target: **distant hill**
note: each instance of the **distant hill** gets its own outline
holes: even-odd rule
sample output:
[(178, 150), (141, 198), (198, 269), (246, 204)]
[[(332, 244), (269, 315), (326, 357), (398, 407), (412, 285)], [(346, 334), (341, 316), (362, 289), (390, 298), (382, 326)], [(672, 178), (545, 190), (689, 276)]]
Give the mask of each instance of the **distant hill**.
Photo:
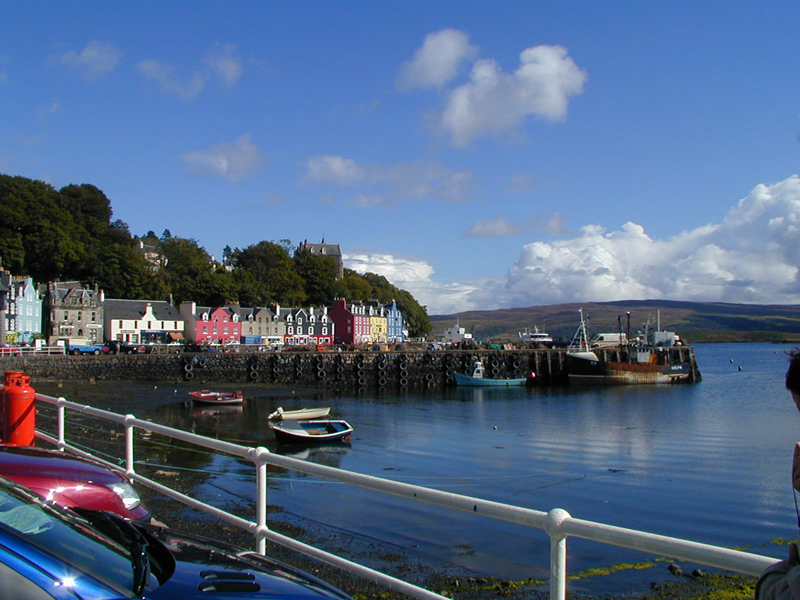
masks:
[(456, 321), (476, 338), (490, 341), (519, 340), (518, 333), (526, 328), (530, 330), (536, 327), (551, 334), (555, 338), (571, 339), (579, 324), (579, 309), (583, 307), (584, 312), (589, 318), (588, 325), (591, 333), (619, 331), (618, 318), (622, 316), (623, 329), (627, 321), (626, 313), (630, 312), (630, 331), (639, 331), (648, 319), (654, 324), (659, 316), (662, 329), (676, 332), (691, 343), (700, 342), (724, 342), (773, 341), (800, 342), (800, 305), (763, 305), (687, 302), (659, 300), (633, 300), (599, 303), (576, 303), (485, 311), (470, 311), (448, 315), (434, 315), (430, 317), (434, 334), (443, 332), (445, 328), (453, 325)]

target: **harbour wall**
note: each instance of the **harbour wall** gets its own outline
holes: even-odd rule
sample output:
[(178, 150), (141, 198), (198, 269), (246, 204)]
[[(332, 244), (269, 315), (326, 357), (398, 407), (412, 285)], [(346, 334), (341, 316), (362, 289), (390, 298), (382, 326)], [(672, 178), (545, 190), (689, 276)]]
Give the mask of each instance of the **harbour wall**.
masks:
[[(535, 349), (491, 350), (475, 349), (470, 350), (415, 351), (407, 352), (276, 352), (254, 353), (203, 353), (81, 356), (57, 355), (27, 355), (16, 357), (0, 356), (0, 369), (7, 371), (22, 371), (35, 380), (60, 381), (101, 380), (136, 381), (191, 381), (199, 384), (248, 382), (282, 385), (314, 386), (336, 390), (376, 388), (380, 389), (433, 388), (455, 384), (454, 372), (471, 374), (476, 361), (481, 360), (486, 370), (486, 377), (503, 378), (524, 377), (533, 372), (538, 385), (567, 384), (563, 349)], [(692, 347), (685, 346), (666, 349), (671, 362), (691, 361), (692, 369), (691, 381), (700, 381), (700, 375)], [(623, 351), (612, 349), (596, 351), (601, 359), (620, 360), (625, 358)]]

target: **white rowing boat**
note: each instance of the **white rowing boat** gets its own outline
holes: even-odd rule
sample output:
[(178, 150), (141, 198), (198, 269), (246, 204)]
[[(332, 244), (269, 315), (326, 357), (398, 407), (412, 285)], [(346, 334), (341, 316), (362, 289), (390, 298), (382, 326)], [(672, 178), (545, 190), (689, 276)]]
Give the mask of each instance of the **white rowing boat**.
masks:
[(280, 406), (276, 411), (269, 415), (268, 419), (285, 420), (302, 420), (321, 419), (327, 417), (330, 412), (330, 407), (310, 408), (305, 408), (286, 411)]

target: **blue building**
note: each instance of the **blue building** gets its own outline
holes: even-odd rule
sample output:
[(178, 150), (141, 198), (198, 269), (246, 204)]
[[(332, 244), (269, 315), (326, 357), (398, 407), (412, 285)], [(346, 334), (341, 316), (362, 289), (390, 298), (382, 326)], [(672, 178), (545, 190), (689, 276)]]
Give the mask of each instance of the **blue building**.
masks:
[(390, 343), (398, 343), (407, 341), (407, 332), (405, 329), (404, 318), (398, 308), (395, 299), (389, 304), (385, 305), (385, 315), (387, 319), (387, 338)]
[(42, 330), (42, 299), (31, 277), (12, 277), (9, 287), (7, 305), (6, 320), (7, 324), (6, 337), (8, 342), (17, 343), (33, 343), (34, 339), (41, 336)]

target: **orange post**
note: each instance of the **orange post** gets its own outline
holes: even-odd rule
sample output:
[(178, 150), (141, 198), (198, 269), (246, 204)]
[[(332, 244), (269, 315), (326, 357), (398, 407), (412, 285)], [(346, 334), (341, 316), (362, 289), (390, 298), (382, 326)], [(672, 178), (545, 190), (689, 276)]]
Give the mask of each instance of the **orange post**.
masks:
[(0, 390), (0, 424), (2, 428), (2, 443), (6, 445), (21, 446), (33, 446), (35, 441), (35, 391), (30, 385), (30, 377), (21, 372), (6, 371), (4, 377), (4, 385)]

